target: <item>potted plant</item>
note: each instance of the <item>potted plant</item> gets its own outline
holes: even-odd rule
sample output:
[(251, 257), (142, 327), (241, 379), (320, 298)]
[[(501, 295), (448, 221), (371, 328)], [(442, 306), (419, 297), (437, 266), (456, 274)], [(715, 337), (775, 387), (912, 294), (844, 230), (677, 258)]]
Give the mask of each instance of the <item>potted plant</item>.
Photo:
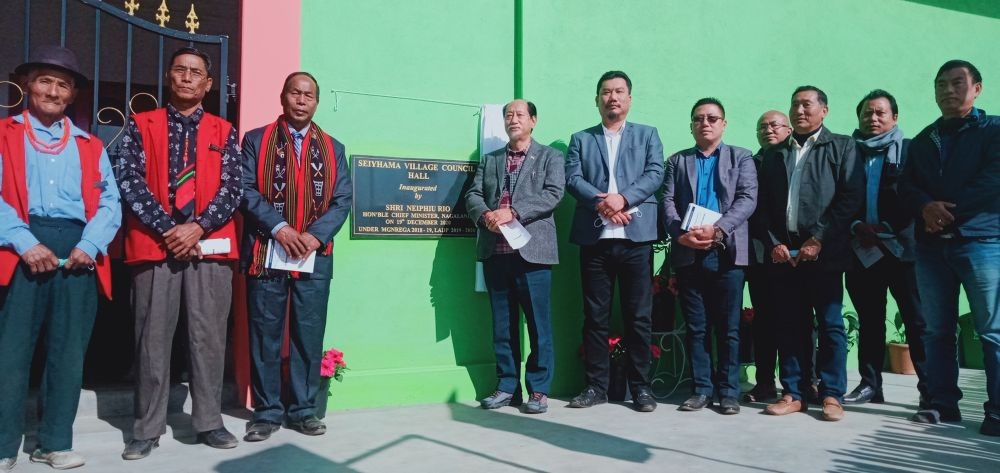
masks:
[(892, 320), (887, 319), (888, 333), (887, 341), (891, 372), (898, 374), (914, 375), (916, 372), (911, 358), (901, 314), (897, 312)]
[(325, 398), (332, 396), (330, 383), (331, 379), (339, 382), (343, 382), (344, 372), (348, 370), (347, 366), (344, 360), (344, 353), (335, 348), (331, 348), (324, 351), (321, 363), (321, 382), (320, 391), (316, 401), (317, 417), (324, 418), (329, 400)]

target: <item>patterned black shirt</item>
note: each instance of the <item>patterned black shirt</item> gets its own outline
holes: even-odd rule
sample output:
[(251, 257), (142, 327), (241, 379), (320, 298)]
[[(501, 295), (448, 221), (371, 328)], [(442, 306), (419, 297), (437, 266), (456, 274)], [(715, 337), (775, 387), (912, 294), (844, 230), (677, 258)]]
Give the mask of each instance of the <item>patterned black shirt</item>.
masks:
[[(122, 139), (122, 148), (117, 165), (119, 185), (124, 203), (123, 209), (127, 209), (145, 225), (162, 234), (178, 224), (163, 208), (150, 191), (146, 179), (146, 157), (140, 132), (134, 118), (130, 117), (127, 132)], [(236, 132), (234, 127), (228, 137), (222, 154), (220, 188), (203, 213), (194, 216), (193, 221), (197, 223), (208, 233), (220, 227), (230, 220), (242, 197), (242, 167)], [(174, 182), (183, 165), (183, 147), (186, 121), (192, 122), (188, 131), (189, 155), (194, 157), (198, 126), (204, 114), (203, 109), (198, 109), (186, 120), (182, 120), (182, 115), (169, 103), (167, 107), (169, 170), (169, 201), (174, 202)]]

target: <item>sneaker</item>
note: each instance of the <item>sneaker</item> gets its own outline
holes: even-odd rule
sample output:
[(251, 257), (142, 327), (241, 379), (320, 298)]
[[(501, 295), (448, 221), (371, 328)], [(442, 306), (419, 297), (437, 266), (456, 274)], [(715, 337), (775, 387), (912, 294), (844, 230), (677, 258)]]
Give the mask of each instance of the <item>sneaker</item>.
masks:
[(34, 463), (43, 463), (47, 464), (53, 468), (59, 470), (69, 469), (79, 467), (85, 465), (85, 460), (83, 456), (71, 450), (60, 451), (54, 452), (37, 448), (30, 456), (30, 461)]
[(309, 416), (297, 421), (288, 421), (288, 427), (306, 435), (315, 436), (326, 434), (327, 426), (315, 416)]
[(608, 402), (607, 394), (603, 391), (593, 386), (588, 386), (578, 395), (572, 399), (568, 405), (568, 407), (575, 408), (588, 408), (599, 404), (603, 404)]
[(10, 457), (8, 458), (0, 458), (0, 472), (7, 472), (12, 471), (16, 464), (17, 457)]
[(545, 413), (547, 410), (547, 396), (542, 393), (532, 393), (528, 401), (525, 406), (525, 413), (532, 414), (536, 414)]
[(222, 427), (210, 431), (200, 432), (198, 435), (198, 440), (203, 443), (211, 447), (219, 449), (228, 449), (235, 448), (239, 443), (236, 437), (224, 427)]
[(496, 409), (501, 407), (510, 406), (518, 407), (523, 403), (519, 393), (511, 393), (499, 390), (496, 390), (489, 396), (480, 400), (480, 404), (483, 409)]
[(126, 446), (122, 454), (122, 458), (125, 460), (136, 460), (144, 458), (150, 455), (151, 451), (158, 446), (158, 437), (146, 440), (136, 439), (131, 440)]

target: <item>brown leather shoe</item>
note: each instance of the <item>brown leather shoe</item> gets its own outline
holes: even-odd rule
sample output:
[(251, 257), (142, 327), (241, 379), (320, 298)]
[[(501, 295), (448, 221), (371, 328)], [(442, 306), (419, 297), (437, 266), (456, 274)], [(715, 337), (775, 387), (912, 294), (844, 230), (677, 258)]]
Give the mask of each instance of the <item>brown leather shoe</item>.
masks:
[(768, 405), (764, 410), (765, 413), (778, 416), (790, 414), (796, 412), (804, 412), (808, 409), (807, 405), (800, 400), (794, 400), (791, 395), (782, 395), (782, 398), (775, 403)]
[(840, 402), (834, 397), (828, 396), (823, 399), (822, 409), (823, 419), (827, 421), (838, 421), (843, 419), (845, 412)]

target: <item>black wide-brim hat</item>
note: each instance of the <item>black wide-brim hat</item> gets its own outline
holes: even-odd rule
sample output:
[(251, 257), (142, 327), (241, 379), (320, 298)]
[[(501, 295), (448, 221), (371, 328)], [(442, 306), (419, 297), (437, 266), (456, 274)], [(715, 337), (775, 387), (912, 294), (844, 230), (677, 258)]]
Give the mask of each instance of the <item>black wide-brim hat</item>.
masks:
[(50, 68), (64, 71), (69, 73), (75, 78), (75, 85), (78, 89), (84, 86), (89, 82), (87, 77), (81, 73), (76, 55), (70, 50), (63, 47), (51, 45), (39, 46), (34, 48), (29, 56), (28, 61), (16, 67), (14, 71), (17, 75), (25, 75), (30, 71), (37, 68)]

